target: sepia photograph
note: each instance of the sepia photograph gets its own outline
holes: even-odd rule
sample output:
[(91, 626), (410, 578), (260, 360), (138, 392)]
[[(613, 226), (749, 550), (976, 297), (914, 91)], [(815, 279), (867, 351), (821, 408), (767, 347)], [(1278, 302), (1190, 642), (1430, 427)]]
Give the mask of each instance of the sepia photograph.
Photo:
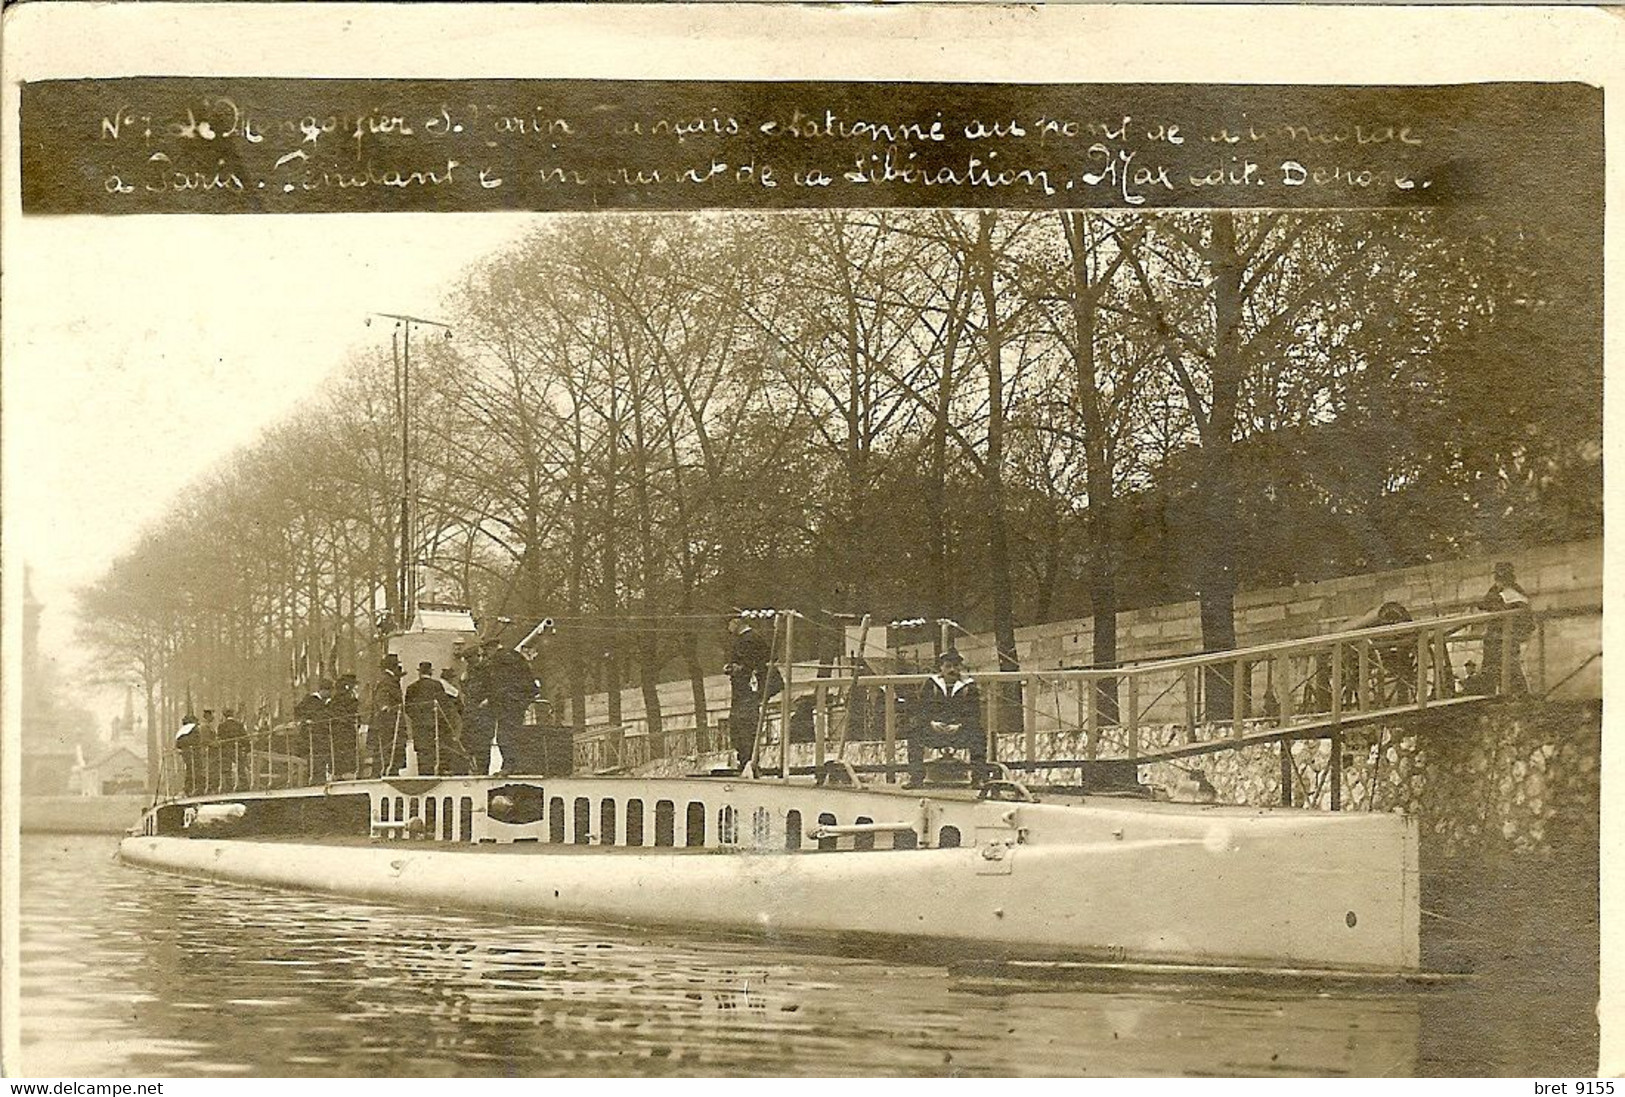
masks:
[[(6, 13), (3, 356), (4, 1073), (56, 1079), (637, 1077), (1559, 1078), (1584, 1095), (1620, 1068), (1608, 1045), (1603, 723), (1605, 377), (1605, 84), (1597, 42), (1619, 43), (1618, 19), (1599, 11), (1274, 9), (1274, 40), (1251, 39), (1246, 9), (623, 6), (493, 8), (33, 3)], [(1444, 62), (1424, 44), (1445, 33), (1475, 48)], [(228, 28), (212, 53), (187, 32)]]

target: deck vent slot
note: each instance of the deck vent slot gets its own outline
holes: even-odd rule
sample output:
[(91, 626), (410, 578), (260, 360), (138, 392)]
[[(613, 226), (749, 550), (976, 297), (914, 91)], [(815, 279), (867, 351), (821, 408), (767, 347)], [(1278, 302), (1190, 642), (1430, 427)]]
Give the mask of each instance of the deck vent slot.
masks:
[(771, 840), (772, 832), (772, 817), (767, 808), (759, 806), (754, 810), (752, 818), (752, 844), (755, 848), (762, 849), (767, 848)]
[(431, 840), (438, 838), (438, 801), (433, 797), (426, 797), (423, 803), (424, 811), (425, 837)]
[(553, 797), (549, 802), (549, 841), (558, 844), (563, 844), (566, 839), (565, 805), (562, 797)]
[(940, 828), (938, 842), (938, 848), (958, 848), (961, 844), (961, 833), (958, 827), (950, 825)]
[(394, 820), (402, 822), (406, 821), (405, 806), (405, 802), (403, 797), (398, 796), (394, 798)]
[(674, 846), (674, 820), (675, 810), (674, 803), (669, 800), (661, 800), (656, 802), (655, 815), (655, 838), (654, 845), (658, 847), (669, 847)]
[(731, 805), (723, 805), (718, 812), (718, 842), (722, 845), (736, 845), (738, 841), (738, 811)]
[(573, 838), (574, 844), (589, 844), (591, 839), (591, 800), (586, 797), (578, 797), (574, 800), (573, 809)]
[(796, 810), (789, 810), (786, 815), (785, 845), (787, 850), (797, 850), (801, 848), (803, 838), (801, 813)]
[[(818, 847), (821, 851), (834, 850), (838, 848), (838, 839), (833, 837), (818, 838)], [(835, 826), (838, 821), (834, 813), (825, 812), (818, 815), (818, 822), (821, 826), (826, 825)]]
[(640, 847), (645, 844), (644, 827), (644, 802), (640, 799), (632, 799), (627, 802), (626, 813), (626, 830), (625, 845), (632, 847)]
[(448, 842), (455, 837), (455, 799), (448, 796), (443, 799), (442, 812), (442, 838)]
[(473, 839), (473, 801), (471, 797), (461, 797), (459, 805), (459, 836), (461, 841), (467, 842)]
[(616, 803), (613, 799), (605, 798), (600, 803), (600, 815), (599, 828), (601, 845), (611, 846), (615, 844), (617, 839), (616, 812)]
[(685, 818), (685, 846), (690, 847), (701, 847), (705, 846), (707, 809), (703, 802), (695, 801), (688, 803)]
[(915, 830), (896, 831), (892, 835), (892, 849), (897, 850), (912, 850), (918, 848), (918, 835)]
[[(873, 833), (855, 835), (853, 839), (853, 850), (873, 850), (875, 846), (875, 837)], [(859, 816), (853, 821), (858, 824), (872, 824), (874, 820), (866, 816)]]

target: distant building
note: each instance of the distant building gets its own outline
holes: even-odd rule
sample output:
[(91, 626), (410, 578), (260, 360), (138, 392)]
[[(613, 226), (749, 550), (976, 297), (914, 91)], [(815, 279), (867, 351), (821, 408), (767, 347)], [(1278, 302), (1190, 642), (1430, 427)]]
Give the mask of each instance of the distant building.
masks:
[(79, 794), (86, 796), (99, 796), (144, 793), (146, 784), (146, 766), (144, 758), (125, 746), (114, 746), (74, 766), (73, 775)]
[(78, 744), (93, 730), (87, 727), (74, 727), (73, 722), (57, 703), (51, 669), (40, 653), (38, 638), (40, 619), (44, 607), (33, 594), (29, 574), (25, 568), (21, 693), (21, 790), (26, 795), (62, 795), (74, 792), (74, 771), (79, 758)]

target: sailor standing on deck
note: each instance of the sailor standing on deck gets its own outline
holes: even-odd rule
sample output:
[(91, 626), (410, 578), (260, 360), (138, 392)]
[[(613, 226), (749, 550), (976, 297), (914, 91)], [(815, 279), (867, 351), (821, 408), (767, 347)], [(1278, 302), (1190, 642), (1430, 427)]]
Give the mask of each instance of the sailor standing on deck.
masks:
[(199, 790), (201, 770), (197, 756), (197, 717), (189, 712), (184, 717), (175, 739), (175, 748), (181, 763), (184, 795), (196, 795)]
[(908, 739), (908, 752), (911, 780), (916, 784), (924, 780), (924, 755), (927, 748), (951, 748), (965, 750), (973, 763), (985, 763), (987, 756), (979, 689), (973, 678), (963, 671), (963, 658), (956, 650), (950, 649), (938, 656), (939, 672), (924, 683), (915, 702), (913, 720)]
[(735, 617), (728, 622), (728, 629), (732, 637), (728, 664), (723, 668), (730, 678), (731, 692), (729, 719), (730, 734), (740, 771), (751, 761), (760, 720), (762, 697), (768, 676), (769, 645), (744, 617)]
[(356, 776), (358, 767), (357, 754), (357, 722), (359, 707), (356, 676), (352, 674), (345, 674), (338, 677), (336, 691), (326, 705), (327, 724), (332, 743), (332, 775), (337, 778)]
[(221, 762), (214, 714), (213, 710), (205, 709), (195, 731), (198, 755), (202, 761), (202, 778), (200, 791), (206, 792), (219, 791), (221, 784)]
[(299, 731), (290, 753), (303, 760), (308, 768), (307, 780), (312, 779), (327, 766), (328, 758), (326, 746), (327, 734), (327, 702), (332, 690), (332, 682), (321, 680), (313, 691), (300, 700), (294, 708), (294, 716), (299, 722)]
[(491, 748), (495, 733), (495, 713), (490, 704), (490, 668), (485, 657), (485, 644), (471, 652), (468, 668), (463, 679), (460, 700), (463, 717), (463, 742), (471, 758), (471, 772), (482, 777), (490, 772)]
[(401, 681), (404, 673), (397, 654), (389, 653), (381, 663), (379, 676), (372, 686), (367, 731), (373, 776), (388, 776), (398, 774), (405, 764), (405, 745), (406, 737), (402, 712), (403, 691)]
[(237, 716), (234, 708), (226, 708), (217, 731), (217, 738), (230, 788), (236, 790), (245, 783), (244, 773), (249, 760), (249, 748), (247, 728)]
[(496, 641), (487, 641), (486, 657), (488, 695), (486, 701), (493, 713), (496, 743), (503, 756), (503, 771), (507, 773), (534, 773), (538, 771), (540, 760), (535, 749), (535, 733), (525, 723), (526, 714), (541, 692), (541, 684), (523, 654)]
[(420, 769), (432, 773), (448, 773), (464, 767), (456, 764), (462, 760), (463, 751), (453, 723), (450, 718), (451, 702), (442, 684), (435, 678), (433, 662), (425, 660), (418, 664), (418, 679), (408, 686), (405, 694), (406, 712)]

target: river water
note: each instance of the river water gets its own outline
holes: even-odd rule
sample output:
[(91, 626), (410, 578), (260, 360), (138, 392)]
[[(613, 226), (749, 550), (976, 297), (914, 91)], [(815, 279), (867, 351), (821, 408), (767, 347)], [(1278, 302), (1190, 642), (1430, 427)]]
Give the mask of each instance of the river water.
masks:
[(245, 888), (151, 873), (117, 864), (112, 837), (35, 834), (23, 838), (21, 933), (22, 1072), (34, 1076), (1026, 1075), (1261, 1075), (1570, 1074), (1594, 1070), (1592, 1063), (1546, 1061), (1575, 1053), (1526, 1028), (1509, 1033), (1485, 989), (1333, 994), (1172, 986), (1110, 989), (955, 974), (938, 964), (792, 950), (757, 942), (597, 927), (540, 925)]

